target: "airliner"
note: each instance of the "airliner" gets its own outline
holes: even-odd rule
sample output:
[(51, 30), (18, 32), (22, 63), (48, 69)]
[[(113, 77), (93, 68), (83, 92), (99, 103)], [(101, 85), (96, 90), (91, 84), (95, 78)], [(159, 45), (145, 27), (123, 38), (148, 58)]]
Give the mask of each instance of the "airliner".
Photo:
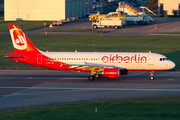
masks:
[(12, 53), (5, 55), (5, 59), (6, 58), (13, 60), (17, 62), (23, 63), (39, 67), (56, 70), (75, 71), (90, 72), (90, 76), (87, 78), (91, 81), (102, 76), (113, 79), (118, 78), (122, 75), (127, 75), (129, 70), (130, 71), (145, 71), (150, 72), (150, 79), (153, 80), (154, 76), (153, 75), (154, 71), (163, 71), (172, 69), (175, 67), (175, 63), (170, 60), (165, 56), (161, 54), (148, 52), (76, 52), (78, 51), (72, 52), (43, 52), (36, 48), (23, 32), (17, 25), (8, 25), (9, 27), (11, 37), (14, 48), (15, 53)]

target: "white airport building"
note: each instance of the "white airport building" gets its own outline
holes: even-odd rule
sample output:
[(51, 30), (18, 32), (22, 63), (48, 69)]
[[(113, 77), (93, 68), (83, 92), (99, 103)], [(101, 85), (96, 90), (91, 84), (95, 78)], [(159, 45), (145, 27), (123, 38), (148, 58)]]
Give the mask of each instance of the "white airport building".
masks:
[(49, 21), (63, 20), (64, 19), (74, 17), (78, 17), (80, 18), (86, 16), (86, 13), (93, 10), (93, 1), (91, 0), (4, 0), (4, 20), (7, 21), (23, 20), (44, 21), (44, 20)]
[(172, 11), (175, 10), (177, 10), (177, 15), (180, 15), (180, 0), (158, 0), (158, 16), (161, 16), (162, 15), (161, 11), (163, 10), (166, 11), (166, 15), (173, 15)]

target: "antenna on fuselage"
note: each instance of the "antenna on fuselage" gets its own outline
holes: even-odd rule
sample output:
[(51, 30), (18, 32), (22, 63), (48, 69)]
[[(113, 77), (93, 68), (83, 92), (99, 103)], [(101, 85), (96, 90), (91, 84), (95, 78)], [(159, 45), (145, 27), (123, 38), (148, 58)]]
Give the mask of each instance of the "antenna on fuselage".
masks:
[(149, 52), (150, 53), (151, 53), (150, 49)]
[(74, 51), (77, 52), (77, 50)]

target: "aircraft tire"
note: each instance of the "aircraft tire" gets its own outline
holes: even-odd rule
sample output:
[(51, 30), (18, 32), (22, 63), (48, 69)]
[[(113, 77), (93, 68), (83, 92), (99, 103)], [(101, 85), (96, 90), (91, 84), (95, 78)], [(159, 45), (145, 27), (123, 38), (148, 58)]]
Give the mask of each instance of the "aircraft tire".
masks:
[(95, 74), (95, 78), (100, 78), (100, 75), (99, 74)]
[(88, 77), (89, 81), (93, 81), (94, 79), (94, 75), (93, 77), (92, 75)]
[(154, 76), (150, 76), (150, 79), (153, 80), (154, 80)]

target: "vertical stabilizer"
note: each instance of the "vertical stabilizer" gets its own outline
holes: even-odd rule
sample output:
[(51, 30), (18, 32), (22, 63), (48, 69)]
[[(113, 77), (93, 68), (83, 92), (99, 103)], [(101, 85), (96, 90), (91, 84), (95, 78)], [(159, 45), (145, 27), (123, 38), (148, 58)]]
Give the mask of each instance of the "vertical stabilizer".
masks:
[(9, 27), (10, 32), (12, 41), (14, 47), (15, 53), (30, 52), (39, 52), (39, 51), (32, 43), (23, 32), (17, 25), (8, 25)]

